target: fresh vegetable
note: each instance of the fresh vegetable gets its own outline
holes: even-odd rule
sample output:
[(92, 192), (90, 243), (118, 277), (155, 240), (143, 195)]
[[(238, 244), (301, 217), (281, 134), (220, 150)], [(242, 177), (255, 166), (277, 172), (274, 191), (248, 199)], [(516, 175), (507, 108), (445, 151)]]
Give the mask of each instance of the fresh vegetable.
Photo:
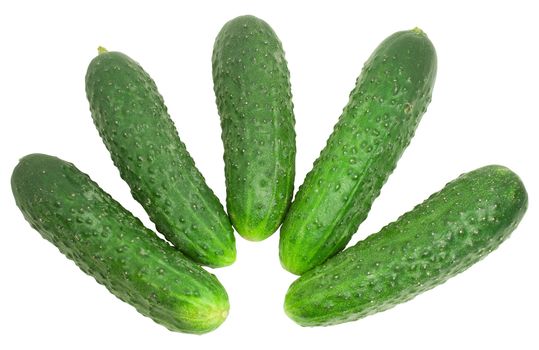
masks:
[(120, 299), (132, 305), (141, 313), (171, 330), (192, 333), (205, 333), (217, 328), (227, 317), (229, 306), (227, 292), (215, 277), (204, 270), (142, 225), (140, 221), (113, 199), (85, 174), (80, 171), (72, 164), (51, 156), (40, 154), (32, 154), (23, 158), (14, 170), (11, 181), (13, 193), (17, 204), (27, 221), (46, 239), (55, 245), (65, 255)]
[(232, 222), (238, 233), (248, 240), (259, 241), (266, 238), (276, 231), (282, 221), (291, 201), (294, 183), (295, 163), (295, 146), (294, 117), (289, 73), (282, 45), (272, 28), (265, 22), (253, 16), (241, 16), (226, 23), (216, 38), (213, 54), (213, 78), (217, 104), (221, 120), (225, 167), (227, 195), (227, 209)]
[(301, 274), (320, 264), (344, 248), (359, 225), (367, 216), (372, 204), (413, 136), (417, 126), (430, 101), (436, 73), (436, 56), (435, 49), (425, 33), (418, 29), (395, 33), (382, 42), (367, 61), (345, 108), (328, 140), (327, 144), (299, 189), (281, 228), (280, 247), (280, 257), (283, 267), (292, 273)]
[(304, 326), (328, 325), (351, 321), (388, 309), (444, 282), (451, 277), (465, 270), (498, 247), (518, 225), (527, 208), (527, 194), (523, 184), (517, 175), (505, 167), (493, 165), (481, 168), (463, 175), (448, 184), (440, 191), (377, 233), (349, 248), (303, 275), (290, 286), (285, 299), (285, 311), (294, 321)]
[(122, 53), (102, 51), (90, 64), (86, 76), (86, 90), (94, 122), (122, 177), (130, 186), (133, 196), (145, 209), (158, 230), (174, 245), (196, 262), (213, 267), (221, 267), (233, 263), (236, 256), (235, 241), (231, 224), (220, 202), (208, 186), (178, 135), (175, 126), (170, 118), (163, 100), (154, 82), (138, 63)]

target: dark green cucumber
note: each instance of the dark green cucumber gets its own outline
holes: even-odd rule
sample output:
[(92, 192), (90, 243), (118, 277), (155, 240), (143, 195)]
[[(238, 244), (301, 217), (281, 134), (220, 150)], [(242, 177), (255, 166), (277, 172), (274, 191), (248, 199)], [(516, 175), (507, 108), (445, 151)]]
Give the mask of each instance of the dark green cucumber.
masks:
[(289, 73), (282, 46), (276, 34), (267, 23), (253, 16), (241, 16), (226, 23), (216, 38), (213, 53), (213, 76), (216, 99), (221, 121), (224, 151), (227, 197), (227, 210), (234, 226), (240, 235), (248, 240), (259, 241), (268, 237), (277, 230), (282, 221), (291, 201), (294, 183), (295, 165), (295, 146), (294, 117)]
[(318, 265), (344, 248), (359, 225), (367, 216), (372, 204), (413, 136), (417, 126), (430, 101), (436, 73), (436, 54), (433, 45), (420, 29), (395, 33), (382, 42), (367, 61), (347, 104), (324, 148), (299, 189), (281, 228), (280, 247), (280, 257), (283, 267), (292, 273), (301, 274)]
[(474, 264), (500, 245), (518, 225), (527, 208), (527, 194), (523, 184), (517, 175), (505, 167), (493, 165), (481, 168), (463, 175), (448, 184), (440, 191), (377, 233), (340, 253), (323, 264), (306, 273), (291, 285), (285, 298), (285, 310), (292, 319), (303, 326), (329, 325), (351, 321), (388, 309), (440, 284)]
[(170, 242), (195, 261), (201, 264), (213, 267), (221, 267), (233, 263), (236, 256), (235, 241), (231, 224), (221, 204), (197, 169), (185, 146), (181, 141), (154, 82), (138, 63), (122, 53), (101, 51), (99, 55), (89, 64), (86, 77), (86, 91), (94, 122), (122, 177), (129, 185), (134, 198), (144, 207), (157, 228)]
[(171, 330), (192, 333), (205, 333), (217, 328), (226, 318), (229, 308), (227, 293), (215, 276), (204, 270), (142, 225), (140, 221), (113, 199), (85, 174), (80, 171), (72, 164), (48, 155), (34, 154), (23, 158), (14, 170), (11, 181), (13, 193), (18, 206), (31, 226), (88, 274), (92, 276), (120, 299), (134, 306), (139, 312)]

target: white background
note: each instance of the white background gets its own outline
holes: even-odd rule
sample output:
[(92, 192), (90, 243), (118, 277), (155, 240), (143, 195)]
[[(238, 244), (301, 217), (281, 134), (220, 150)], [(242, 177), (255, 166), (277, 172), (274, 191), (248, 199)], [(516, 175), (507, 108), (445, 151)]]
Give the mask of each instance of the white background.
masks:
[[(401, 348), (430, 349), (480, 348), (485, 349), (537, 349), (539, 239), (536, 201), (539, 197), (537, 178), (539, 63), (537, 11), (530, 2), (447, 2), (443, 5), (433, 1), (358, 2), (217, 1), (166, 2), (72, 1), (62, 3), (50, 1), (3, 1), (0, 6), (0, 112), (2, 231), (0, 238), (0, 348), (106, 349), (110, 348), (255, 349)], [(378, 230), (463, 172), (491, 163), (505, 164), (521, 176), (529, 191), (530, 203), (527, 215), (509, 240), (487, 258), (445, 284), (391, 310), (351, 323), (325, 328), (301, 328), (286, 317), (282, 308), (285, 291), (295, 277), (281, 269), (277, 256), (278, 233), (262, 243), (251, 243), (237, 237), (238, 259), (233, 266), (215, 272), (230, 294), (231, 312), (226, 322), (217, 330), (202, 337), (170, 332), (121, 302), (86, 275), (29, 227), (14, 204), (8, 179), (19, 158), (33, 152), (49, 153), (73, 162), (149, 226), (154, 228), (142, 209), (132, 198), (126, 184), (122, 181), (92, 123), (84, 90), (84, 74), (99, 45), (128, 54), (140, 62), (156, 81), (180, 133), (196, 163), (223, 202), (225, 193), (220, 128), (212, 90), (211, 55), (214, 38), (225, 22), (241, 14), (255, 14), (270, 23), (282, 40), (290, 69), (297, 124), (297, 188), (324, 145), (344, 105), (365, 60), (379, 43), (393, 32), (420, 26), (429, 36), (438, 52), (438, 74), (433, 100), (405, 154), (351, 244)]]

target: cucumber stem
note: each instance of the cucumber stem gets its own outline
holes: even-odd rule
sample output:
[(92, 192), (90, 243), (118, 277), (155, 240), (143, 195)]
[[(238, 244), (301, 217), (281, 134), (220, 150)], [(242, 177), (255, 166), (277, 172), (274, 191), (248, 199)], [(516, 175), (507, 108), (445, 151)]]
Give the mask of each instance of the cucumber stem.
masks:
[(422, 29), (418, 28), (420, 27), (416, 27), (411, 30), (411, 31), (419, 35), (425, 35), (425, 34)]

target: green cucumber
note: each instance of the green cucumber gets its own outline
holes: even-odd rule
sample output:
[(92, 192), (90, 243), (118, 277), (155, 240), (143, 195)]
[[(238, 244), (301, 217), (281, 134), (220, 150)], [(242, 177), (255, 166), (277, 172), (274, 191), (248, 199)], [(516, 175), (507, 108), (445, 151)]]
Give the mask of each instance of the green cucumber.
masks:
[(294, 321), (304, 326), (330, 325), (351, 321), (388, 309), (440, 284), (474, 264), (500, 245), (518, 225), (527, 208), (527, 193), (523, 184), (517, 175), (505, 167), (492, 165), (462, 175), (448, 184), (440, 191), (377, 233), (349, 248), (303, 275), (290, 286), (285, 301), (285, 311)]
[(436, 73), (436, 54), (433, 45), (424, 33), (417, 29), (395, 33), (381, 43), (366, 63), (347, 104), (322, 152), (297, 193), (281, 228), (280, 245), (280, 257), (282, 266), (292, 273), (301, 274), (320, 264), (344, 248), (367, 215), (375, 199), (413, 136), (417, 126), (430, 101)]
[(181, 141), (154, 82), (138, 63), (122, 53), (100, 50), (100, 54), (90, 62), (86, 76), (86, 91), (95, 125), (123, 178), (129, 185), (134, 198), (144, 207), (157, 228), (169, 241), (197, 263), (213, 267), (220, 267), (232, 264), (236, 258), (235, 241), (230, 221), (217, 197), (207, 185), (203, 177), (196, 167), (185, 146)]
[(140, 221), (113, 199), (85, 174), (80, 171), (72, 164), (51, 156), (40, 154), (32, 154), (23, 158), (15, 168), (11, 181), (12, 189), (17, 205), (33, 228), (54, 245), (86, 273), (92, 276), (118, 298), (134, 306), (139, 312), (171, 330), (192, 333), (205, 333), (217, 328), (226, 318), (229, 308), (227, 293), (216, 277), (204, 270), (142, 225)]
[(241, 16), (226, 23), (216, 38), (212, 59), (214, 87), (218, 109), (221, 119), (227, 194), (227, 210), (234, 226), (240, 235), (248, 240), (259, 241), (269, 237), (280, 225), (290, 204), (293, 192), (295, 168), (295, 144), (294, 117), (289, 73), (282, 46), (276, 34), (267, 23), (253, 16)]

